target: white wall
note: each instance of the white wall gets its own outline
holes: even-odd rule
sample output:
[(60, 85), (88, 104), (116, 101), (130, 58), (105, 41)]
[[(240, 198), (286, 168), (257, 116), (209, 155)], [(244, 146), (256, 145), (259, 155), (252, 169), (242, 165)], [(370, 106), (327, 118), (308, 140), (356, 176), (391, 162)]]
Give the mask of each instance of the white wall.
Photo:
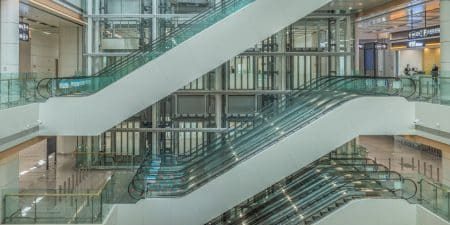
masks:
[(138, 225), (151, 224), (164, 225), (181, 224), (185, 225), (203, 224), (225, 211), (296, 171), (337, 147), (361, 134), (385, 134), (390, 135), (411, 133), (414, 117), (414, 103), (408, 102), (404, 98), (392, 97), (366, 97), (353, 100), (330, 112), (317, 120), (249, 159), (244, 163), (239, 164), (230, 170), (191, 193), (181, 198), (149, 199), (143, 200), (133, 206), (119, 206), (118, 216), (119, 224)]
[(55, 60), (59, 58), (59, 45), (58, 47), (59, 39), (59, 35), (54, 33), (48, 34), (38, 31), (31, 30), (31, 38), (30, 42), (31, 54), (31, 72), (38, 73), (42, 77), (45, 75), (50, 76), (54, 76), (56, 72), (56, 64)]
[(77, 73), (81, 71), (81, 67), (82, 59), (81, 60), (82, 53), (81, 34), (82, 36), (81, 27), (60, 27), (59, 30), (59, 76), (62, 77), (72, 76)]
[(416, 117), (418, 125), (450, 133), (450, 106), (435, 104), (428, 103), (424, 102), (416, 102)]
[(450, 223), (450, 222), (447, 221), (443, 219), (427, 209), (419, 205), (417, 205), (417, 216), (416, 214), (417, 225), (449, 225)]
[(304, 0), (257, 0), (233, 15), (222, 20), (159, 57), (136, 70), (125, 77), (93, 95), (86, 97), (70, 97), (52, 98), (41, 105), (42, 135), (97, 135), (139, 112), (195, 79), (216, 67), (230, 58), (237, 55), (249, 47), (298, 20), (329, 1), (330, 0), (318, 0), (314, 1)]
[[(317, 222), (315, 225), (415, 225), (417, 220), (416, 217), (416, 205), (410, 204), (406, 201), (398, 199), (363, 199), (361, 200), (355, 200), (342, 207), (336, 211)], [(431, 224), (423, 224), (426, 225), (433, 225)]]
[(421, 49), (403, 49), (399, 51), (399, 59), (398, 65), (397, 63), (399, 73), (402, 75), (404, 74), (403, 71), (407, 64), (410, 64), (411, 68), (417, 68), (419, 71), (423, 70), (423, 50)]
[(23, 135), (13, 141), (9, 142), (1, 141), (1, 140), (9, 137), (18, 133), (26, 131), (38, 125), (39, 113), (39, 104), (27, 104), (29, 105), (20, 106), (7, 109), (0, 110), (0, 151), (2, 151), (13, 146), (21, 143), (36, 136), (37, 136), (37, 132), (31, 134)]
[(82, 46), (81, 42), (82, 38), (81, 28), (77, 26), (60, 26), (58, 32), (52, 30), (52, 33), (46, 34), (39, 30), (31, 30), (31, 38), (29, 42), (21, 41), (20, 44), (20, 72), (33, 72), (38, 74), (39, 78), (48, 77), (52, 77), (56, 75), (56, 59), (58, 59), (58, 68), (60, 77), (68, 76), (72, 76), (81, 70), (82, 58)]
[(1, 0), (0, 3), (0, 73), (17, 73), (19, 70), (19, 31), (18, 27), (19, 23), (19, 0)]
[(20, 41), (20, 47), (19, 68), (19, 72), (22, 73), (26, 73), (31, 71), (31, 45), (30, 41)]

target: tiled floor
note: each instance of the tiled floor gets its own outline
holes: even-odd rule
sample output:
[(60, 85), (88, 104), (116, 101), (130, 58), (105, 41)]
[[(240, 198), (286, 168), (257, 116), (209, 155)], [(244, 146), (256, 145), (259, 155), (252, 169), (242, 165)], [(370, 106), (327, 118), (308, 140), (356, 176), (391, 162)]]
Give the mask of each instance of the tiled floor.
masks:
[[(1, 180), (0, 185), (4, 188), (8, 189), (4, 196), (5, 205), (9, 205), (4, 212), (7, 219), (15, 218), (27, 224), (36, 220), (46, 223), (46, 218), (52, 218), (57, 215), (65, 222), (73, 222), (74, 218), (81, 219), (89, 219), (94, 218), (94, 213), (99, 214), (95, 210), (99, 209), (100, 202), (98, 195), (112, 173), (109, 171), (91, 171), (87, 172), (78, 170), (75, 166), (75, 159), (73, 155), (60, 154), (56, 155), (50, 155), (47, 168), (47, 159), (46, 155), (47, 147), (46, 139), (29, 145), (7, 158), (0, 160), (0, 176), (6, 179)], [(127, 190), (121, 190), (125, 195), (123, 196), (128, 197)], [(14, 194), (18, 192), (22, 193), (19, 196)], [(4, 184), (1, 182), (8, 182), (8, 184)], [(91, 214), (85, 212), (92, 212)]]
[(401, 173), (407, 176), (425, 175), (433, 180), (441, 182), (445, 179), (450, 179), (450, 178), (444, 178), (442, 174), (442, 158), (436, 156), (405, 145), (398, 141), (397, 142), (393, 136), (359, 136), (359, 144), (367, 148), (369, 158), (375, 159), (380, 163), (390, 167), (393, 170)]
[(89, 171), (88, 173), (80, 171), (75, 167), (75, 158), (71, 155), (65, 155), (57, 154), (55, 163), (55, 156), (54, 154), (49, 157), (49, 168), (47, 171), (46, 146), (46, 141), (44, 140), (25, 149), (19, 152), (19, 187), (21, 191), (40, 190), (57, 190), (61, 188), (72, 189), (79, 192), (82, 192), (86, 190), (97, 190), (101, 188), (111, 173), (106, 171)]

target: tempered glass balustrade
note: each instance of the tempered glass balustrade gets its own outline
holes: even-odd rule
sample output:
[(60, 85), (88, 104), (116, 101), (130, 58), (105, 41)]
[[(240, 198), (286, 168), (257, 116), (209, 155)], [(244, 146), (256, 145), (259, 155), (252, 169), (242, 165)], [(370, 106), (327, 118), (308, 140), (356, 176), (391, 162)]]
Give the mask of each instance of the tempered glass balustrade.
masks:
[(95, 74), (90, 76), (67, 78), (57, 78), (45, 79), (40, 82), (38, 93), (43, 97), (60, 96), (65, 96), (88, 95), (96, 92), (125, 76), (136, 69), (161, 55), (179, 45), (190, 38), (221, 20), (255, 1), (256, 0), (224, 0), (179, 26), (171, 32), (163, 36), (158, 39), (125, 57), (114, 64), (109, 66)]
[(75, 192), (71, 190), (29, 190), (18, 192), (15, 190), (3, 190), (3, 223), (12, 224), (57, 224), (74, 223), (89, 224), (102, 223), (103, 219), (107, 216), (113, 204), (113, 199), (114, 195), (113, 191), (114, 185), (110, 177), (100, 190), (88, 190)]
[(326, 215), (352, 199), (366, 197), (381, 197), (411, 199), (416, 192), (416, 185), (412, 180), (404, 179), (400, 174), (390, 171), (384, 166), (367, 159), (365, 160), (348, 158), (337, 160), (328, 159), (329, 161), (322, 159), (286, 178), (214, 219), (206, 224), (309, 224)]
[(260, 113), (249, 127), (239, 127), (218, 138), (204, 148), (202, 154), (185, 162), (170, 163), (166, 164), (162, 159), (154, 159), (143, 162), (130, 186), (130, 193), (141, 195), (147, 192), (148, 196), (178, 196), (189, 192), (206, 182), (211, 178), (227, 170), (236, 164), (293, 132), (301, 128), (327, 112), (351, 99), (364, 95), (390, 95), (411, 96), (415, 90), (414, 84), (410, 79), (400, 80), (393, 78), (384, 78), (374, 79), (363, 77), (344, 78), (340, 77), (331, 77), (318, 80), (318, 88), (310, 88), (294, 93), (283, 100), (268, 107)]
[(18, 74), (12, 73), (7, 74), (3, 73), (4, 74), (0, 74), (0, 110), (13, 107), (24, 105), (31, 103), (40, 102), (46, 100), (37, 94), (36, 87), (38, 83), (39, 79), (37, 74), (31, 73), (22, 73)]
[(417, 199), (419, 204), (423, 205), (426, 208), (440, 216), (450, 222), (450, 189), (449, 189), (443, 185), (429, 181), (425, 179), (421, 179), (418, 183), (419, 189)]

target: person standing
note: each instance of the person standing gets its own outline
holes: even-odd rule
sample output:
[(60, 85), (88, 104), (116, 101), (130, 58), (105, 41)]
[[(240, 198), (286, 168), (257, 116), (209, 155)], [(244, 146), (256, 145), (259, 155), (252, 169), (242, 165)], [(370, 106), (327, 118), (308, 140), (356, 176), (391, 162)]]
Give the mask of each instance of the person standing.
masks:
[(431, 72), (432, 79), (433, 91), (433, 96), (436, 96), (438, 93), (439, 87), (438, 89), (439, 85), (438, 83), (439, 71), (439, 67), (435, 64), (434, 64), (432, 69)]
[(404, 75), (409, 76), (411, 75), (411, 69), (410, 64), (407, 64), (404, 70)]

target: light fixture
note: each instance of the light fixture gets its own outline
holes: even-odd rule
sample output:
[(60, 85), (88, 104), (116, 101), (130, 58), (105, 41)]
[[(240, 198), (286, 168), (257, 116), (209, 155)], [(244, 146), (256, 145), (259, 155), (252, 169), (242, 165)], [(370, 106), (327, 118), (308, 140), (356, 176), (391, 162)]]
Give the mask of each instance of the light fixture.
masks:
[(440, 43), (430, 43), (426, 44), (427, 47), (438, 46), (440, 46)]

